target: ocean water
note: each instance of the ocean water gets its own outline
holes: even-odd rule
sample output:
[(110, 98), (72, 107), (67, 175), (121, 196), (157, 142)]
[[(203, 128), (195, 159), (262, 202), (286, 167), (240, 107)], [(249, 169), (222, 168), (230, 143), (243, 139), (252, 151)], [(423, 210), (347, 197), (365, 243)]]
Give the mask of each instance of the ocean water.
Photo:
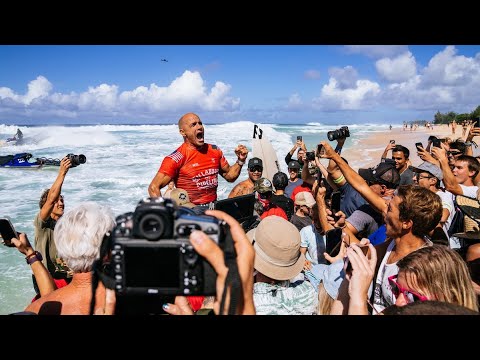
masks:
[[(20, 146), (0, 146), (0, 156), (24, 152), (32, 153), (33, 157), (62, 158), (68, 153), (83, 154), (88, 158), (86, 163), (69, 170), (61, 190), (65, 200), (65, 212), (83, 201), (95, 201), (109, 206), (116, 215), (135, 210), (137, 202), (148, 195), (148, 186), (155, 175), (163, 159), (181, 144), (182, 140), (176, 125), (97, 125), (93, 126), (20, 126), (26, 143)], [(16, 229), (27, 234), (30, 241), (34, 243), (33, 220), (40, 209), (38, 204), (41, 193), (52, 185), (58, 173), (58, 167), (39, 169), (18, 169), (0, 168), (0, 216), (9, 216)], [(0, 246), (0, 315), (24, 310), (35, 294), (31, 282), (31, 271), (24, 258), (15, 248)], [(277, 154), (282, 171), (286, 172), (287, 166), (283, 159), (294, 143), (297, 135), (302, 135), (308, 149), (313, 150), (318, 142), (327, 139), (327, 132), (335, 129), (342, 125), (324, 125), (317, 123), (295, 125), (258, 124), (270, 140)], [(221, 148), (230, 164), (235, 163), (236, 157), (233, 151), (237, 144), (245, 144), (251, 152), (254, 123), (246, 121), (214, 125), (205, 124), (205, 141)], [(386, 129), (388, 125), (361, 124), (348, 126), (352, 136), (346, 143), (345, 148), (356, 146), (362, 138)], [(235, 184), (248, 178), (245, 165), (237, 181), (232, 184), (219, 177), (218, 198), (225, 199)], [(15, 134), (17, 127), (0, 124), (0, 141)], [(350, 163), (355, 169), (371, 162), (366, 151), (361, 161)]]

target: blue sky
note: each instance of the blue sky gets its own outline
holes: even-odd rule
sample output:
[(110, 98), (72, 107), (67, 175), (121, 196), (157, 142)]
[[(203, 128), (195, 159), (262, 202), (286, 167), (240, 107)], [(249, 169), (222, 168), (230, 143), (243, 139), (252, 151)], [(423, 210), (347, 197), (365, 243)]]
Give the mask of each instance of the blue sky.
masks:
[(322, 45), (172, 45), (66, 46), (17, 46), (0, 46), (0, 123), (10, 124), (175, 123), (185, 112), (195, 112), (207, 123), (238, 121), (242, 120), (267, 123), (302, 123), (317, 122), (329, 124), (377, 123), (397, 123), (418, 119), (432, 119), (436, 111), (472, 112), (480, 103), (480, 45), (350, 46)]

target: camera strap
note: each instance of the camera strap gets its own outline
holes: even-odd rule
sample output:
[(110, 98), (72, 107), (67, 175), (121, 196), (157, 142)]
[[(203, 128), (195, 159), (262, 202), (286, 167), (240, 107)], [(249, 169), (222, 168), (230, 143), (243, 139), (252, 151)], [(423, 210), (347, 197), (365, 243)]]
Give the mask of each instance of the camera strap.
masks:
[(108, 275), (104, 270), (105, 267), (104, 260), (109, 254), (111, 247), (111, 233), (110, 231), (105, 234), (100, 248), (100, 252), (99, 259), (95, 260), (92, 267), (93, 274), (92, 277), (92, 297), (90, 305), (90, 315), (94, 315), (95, 301), (95, 297), (96, 291), (98, 287), (99, 279), (101, 280), (105, 287), (105, 288), (113, 290), (115, 289), (115, 282), (114, 278)]
[(229, 306), (228, 315), (235, 315), (237, 306), (242, 292), (241, 284), (236, 258), (236, 254), (233, 239), (229, 228), (228, 228), (225, 239), (224, 252), (224, 256), (225, 264), (228, 268), (228, 272), (225, 281), (224, 288), (221, 300), (219, 314), (223, 314), (224, 312), (227, 290), (230, 286), (230, 302)]

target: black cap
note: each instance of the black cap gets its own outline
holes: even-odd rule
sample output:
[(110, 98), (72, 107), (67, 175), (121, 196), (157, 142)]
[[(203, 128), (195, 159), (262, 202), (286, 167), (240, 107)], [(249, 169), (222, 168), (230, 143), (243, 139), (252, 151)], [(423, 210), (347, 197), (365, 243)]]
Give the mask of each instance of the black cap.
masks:
[(291, 169), (299, 169), (301, 168), (299, 162), (294, 160), (293, 160), (288, 163), (288, 168)]
[(248, 162), (248, 168), (250, 168), (254, 166), (259, 166), (263, 168), (263, 163), (261, 159), (257, 157), (253, 157), (255, 158), (251, 158)]
[(379, 183), (384, 185), (391, 189), (398, 187), (400, 182), (400, 174), (396, 169), (394, 164), (383, 162), (372, 168), (364, 169), (359, 169), (358, 173), (364, 179), (369, 182)]

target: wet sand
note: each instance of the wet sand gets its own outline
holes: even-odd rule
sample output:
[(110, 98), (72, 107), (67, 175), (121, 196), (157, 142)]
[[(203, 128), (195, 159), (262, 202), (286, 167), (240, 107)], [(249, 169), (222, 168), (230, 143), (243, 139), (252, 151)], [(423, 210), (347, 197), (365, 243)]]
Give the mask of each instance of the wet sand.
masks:
[[(449, 137), (454, 140), (458, 138), (466, 139), (462, 135), (462, 129), (458, 125), (454, 136), (451, 129), (446, 125), (436, 125), (433, 130), (428, 130), (424, 127), (418, 127), (416, 131), (410, 131), (410, 129), (404, 131), (401, 127), (393, 128), (389, 130), (377, 132), (367, 137), (356, 139), (348, 138), (347, 141), (352, 141), (355, 145), (348, 149), (342, 150), (342, 156), (346, 158), (353, 169), (364, 168), (374, 166), (379, 163), (384, 150), (391, 139), (396, 141), (396, 144), (406, 146), (410, 151), (410, 160), (413, 166), (418, 165), (423, 162), (418, 156), (415, 147), (415, 143), (420, 142), (426, 147), (428, 143), (428, 137), (433, 135), (439, 138)], [(473, 149), (475, 156), (480, 154), (480, 148)], [(386, 157), (391, 158), (391, 151), (389, 151)], [(480, 139), (475, 139), (480, 143)], [(468, 128), (466, 134), (468, 134)]]

